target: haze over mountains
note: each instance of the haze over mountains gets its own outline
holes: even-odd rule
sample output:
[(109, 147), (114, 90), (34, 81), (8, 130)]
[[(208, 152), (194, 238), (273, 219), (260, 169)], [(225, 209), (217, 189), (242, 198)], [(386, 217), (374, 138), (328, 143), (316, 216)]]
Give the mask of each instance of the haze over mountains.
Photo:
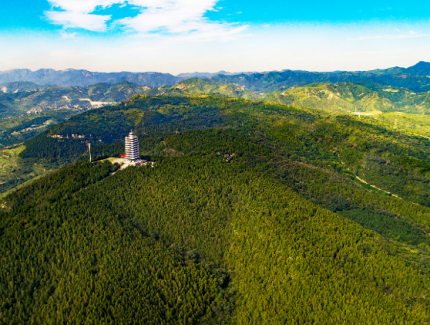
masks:
[(364, 81), (399, 87), (405, 87), (417, 92), (430, 91), (430, 63), (420, 62), (408, 68), (397, 67), (379, 70), (351, 72), (344, 71), (326, 72), (316, 72), (285, 70), (260, 73), (243, 73), (233, 74), (224, 72), (218, 73), (185, 73), (175, 76), (167, 73), (149, 72), (138, 73), (132, 72), (121, 72), (105, 73), (71, 69), (57, 71), (52, 69), (41, 69), (33, 72), (27, 69), (17, 69), (0, 72), (0, 84), (18, 81), (29, 81), (41, 85), (55, 85), (64, 87), (71, 86), (85, 86), (99, 82), (110, 83), (115, 83), (126, 81), (151, 87), (158, 87), (162, 85), (173, 85), (185, 79), (192, 77), (199, 77), (210, 78), (215, 81), (225, 83), (235, 83), (248, 89), (254, 91), (270, 92), (280, 87), (290, 88), (318, 82), (360, 82)]
[(33, 71), (26, 69), (14, 69), (16, 70), (11, 70), (0, 72), (0, 84), (18, 81), (28, 81), (33, 82), (39, 85), (48, 85), (65, 87), (74, 86), (79, 86), (83, 87), (97, 83), (116, 83), (124, 81), (132, 82), (137, 84), (154, 86), (169, 85), (173, 85), (182, 79), (169, 74), (153, 72), (136, 73), (128, 72), (120, 72), (108, 73), (92, 72), (85, 70), (81, 70), (69, 69), (65, 70), (41, 69), (33, 72)]

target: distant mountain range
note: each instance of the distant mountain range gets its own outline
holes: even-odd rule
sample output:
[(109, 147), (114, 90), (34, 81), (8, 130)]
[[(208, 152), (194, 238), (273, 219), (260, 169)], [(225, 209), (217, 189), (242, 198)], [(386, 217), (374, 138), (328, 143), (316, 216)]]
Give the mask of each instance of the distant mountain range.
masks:
[(164, 86), (150, 89), (145, 91), (145, 94), (155, 96), (163, 96), (161, 95), (172, 96), (197, 95), (209, 95), (227, 97), (234, 97), (259, 100), (263, 97), (258, 93), (247, 90), (244, 86), (240, 86), (236, 84), (227, 84), (216, 82), (211, 79), (189, 78), (173, 86)]
[[(287, 71), (263, 73), (243, 73), (239, 75), (223, 72), (225, 74), (197, 73), (183, 74), (173, 77), (175, 85), (170, 84), (152, 87), (127, 81), (112, 84), (107, 82), (83, 86), (60, 87), (56, 86), (43, 86), (31, 81), (14, 81), (0, 85), (0, 129), (0, 144), (6, 146), (24, 141), (45, 130), (53, 125), (91, 108), (99, 107), (108, 103), (117, 103), (128, 99), (137, 94), (143, 94), (151, 96), (195, 96), (204, 95), (239, 98), (285, 104), (295, 106), (341, 112), (374, 114), (401, 112), (413, 114), (430, 114), (430, 92), (424, 91), (429, 87), (430, 63), (421, 62), (410, 68), (395, 68), (384, 70), (375, 70), (367, 72), (344, 72), (322, 73), (299, 71)], [(146, 78), (157, 78), (163, 74), (147, 73)], [(197, 77), (179, 81), (183, 77), (197, 75)], [(357, 80), (352, 82), (343, 80)], [(76, 73), (77, 69), (70, 72)], [(318, 82), (308, 84), (312, 81)]]
[(203, 78), (209, 78), (216, 82), (236, 84), (252, 91), (263, 92), (269, 92), (274, 91), (281, 87), (288, 88), (303, 86), (308, 84), (324, 82), (328, 83), (345, 82), (367, 82), (407, 88), (417, 92), (423, 92), (430, 91), (430, 62), (421, 62), (408, 68), (394, 67), (394, 68), (352, 72), (346, 71), (324, 72), (313, 72), (297, 70), (289, 70), (265, 72), (251, 72), (233, 73), (222, 71), (215, 73), (183, 73), (176, 76), (167, 73), (147, 72), (140, 73), (126, 72), (105, 73), (71, 69), (57, 71), (52, 69), (41, 69), (33, 72), (27, 69), (17, 69), (0, 72), (0, 84), (21, 81), (33, 82), (39, 85), (53, 85), (65, 87), (72, 86), (78, 86), (82, 87), (101, 82), (111, 84), (126, 81), (151, 87), (159, 87), (163, 85), (172, 86), (186, 79), (194, 77)]
[(33, 82), (39, 85), (52, 85), (64, 87), (75, 86), (85, 87), (92, 84), (101, 83), (107, 83), (111, 84), (126, 81), (141, 85), (155, 86), (168, 85), (173, 85), (182, 80), (182, 79), (169, 74), (153, 72), (136, 73), (128, 72), (103, 73), (97, 72), (92, 72), (85, 70), (80, 70), (70, 69), (57, 71), (52, 69), (41, 69), (34, 72), (28, 69), (16, 69), (0, 72), (0, 84), (8, 83), (18, 81), (26, 81)]
[(340, 71), (332, 72), (316, 72), (285, 70), (280, 72), (241, 74), (232, 76), (226, 75), (218, 75), (211, 77), (211, 80), (223, 83), (234, 83), (243, 86), (252, 91), (265, 92), (269, 92), (274, 91), (281, 87), (288, 88), (303, 86), (313, 83), (319, 83), (323, 82), (327, 83), (348, 82), (364, 82), (408, 88), (416, 92), (425, 92), (430, 91), (430, 63), (426, 62), (421, 62), (409, 68), (403, 68), (397, 67), (381, 70), (376, 70), (357, 72)]
[(233, 73), (224, 71), (220, 71), (215, 73), (205, 72), (183, 73), (177, 75), (177, 77), (181, 79), (196, 78), (209, 78), (218, 75), (229, 75), (246, 74), (250, 74), (254, 72), (247, 72), (249, 73), (243, 72), (239, 72)]
[(84, 87), (44, 87), (31, 82), (12, 82), (0, 86), (3, 93), (0, 92), (0, 118), (14, 117), (26, 114), (52, 110), (77, 110), (75, 114), (82, 110), (98, 107), (99, 102), (120, 102), (138, 94), (145, 94), (151, 96), (188, 96), (205, 95), (242, 98), (246, 99), (273, 102), (303, 107), (345, 112), (402, 112), (416, 114), (430, 114), (430, 92), (416, 92), (407, 88), (395, 87), (369, 82), (357, 82), (315, 83), (302, 86), (289, 88), (282, 86), (271, 92), (265, 93), (251, 90), (235, 83), (222, 83), (214, 81), (215, 78), (205, 79), (191, 78), (182, 81), (173, 86), (162, 86), (153, 88), (124, 81), (116, 84), (100, 83)]

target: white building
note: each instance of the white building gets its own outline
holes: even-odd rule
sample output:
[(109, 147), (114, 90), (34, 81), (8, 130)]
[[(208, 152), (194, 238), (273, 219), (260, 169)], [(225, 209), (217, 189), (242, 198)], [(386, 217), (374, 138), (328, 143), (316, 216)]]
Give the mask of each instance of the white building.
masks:
[(138, 137), (134, 135), (132, 131), (131, 131), (129, 135), (130, 136), (125, 137), (125, 146), (126, 158), (132, 161), (139, 159), (139, 148)]

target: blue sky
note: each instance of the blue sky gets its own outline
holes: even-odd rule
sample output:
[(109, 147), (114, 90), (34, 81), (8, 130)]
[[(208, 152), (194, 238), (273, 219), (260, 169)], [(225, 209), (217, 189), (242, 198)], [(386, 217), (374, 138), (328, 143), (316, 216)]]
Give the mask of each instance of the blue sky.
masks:
[(4, 50), (0, 52), (0, 70), (19, 68), (87, 69), (94, 71), (157, 71), (174, 73), (200, 71), (261, 71), (291, 69), (321, 71), (344, 70), (364, 70), (394, 66), (410, 66), (421, 60), (430, 61), (430, 25), (429, 21), (430, 1), (372, 1), (364, 0), (357, 3), (345, 1), (277, 1), (259, 2), (252, 0), (31, 0), (3, 1), (0, 13), (0, 45)]

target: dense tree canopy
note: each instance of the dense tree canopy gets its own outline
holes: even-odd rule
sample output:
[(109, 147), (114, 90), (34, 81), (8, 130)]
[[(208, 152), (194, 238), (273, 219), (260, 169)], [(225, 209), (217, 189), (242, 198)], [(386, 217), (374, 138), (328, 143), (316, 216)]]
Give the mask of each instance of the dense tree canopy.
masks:
[[(168, 324), (355, 324), (424, 324), (430, 322), (429, 280), (430, 270), (430, 184), (430, 142), (396, 132), (379, 123), (346, 116), (329, 116), (313, 111), (287, 106), (213, 97), (136, 97), (118, 106), (105, 108), (74, 117), (28, 142), (22, 159), (46, 159), (47, 163), (60, 165), (86, 158), (81, 140), (49, 137), (54, 134), (65, 135), (83, 132), (94, 144), (94, 156), (100, 159), (122, 153), (122, 138), (132, 127), (139, 136), (141, 154), (157, 163), (153, 166), (132, 167), (122, 170), (106, 161), (77, 162), (11, 193), (0, 204), (0, 321), (4, 323), (51, 323)], [(84, 130), (91, 125), (91, 133)]]

